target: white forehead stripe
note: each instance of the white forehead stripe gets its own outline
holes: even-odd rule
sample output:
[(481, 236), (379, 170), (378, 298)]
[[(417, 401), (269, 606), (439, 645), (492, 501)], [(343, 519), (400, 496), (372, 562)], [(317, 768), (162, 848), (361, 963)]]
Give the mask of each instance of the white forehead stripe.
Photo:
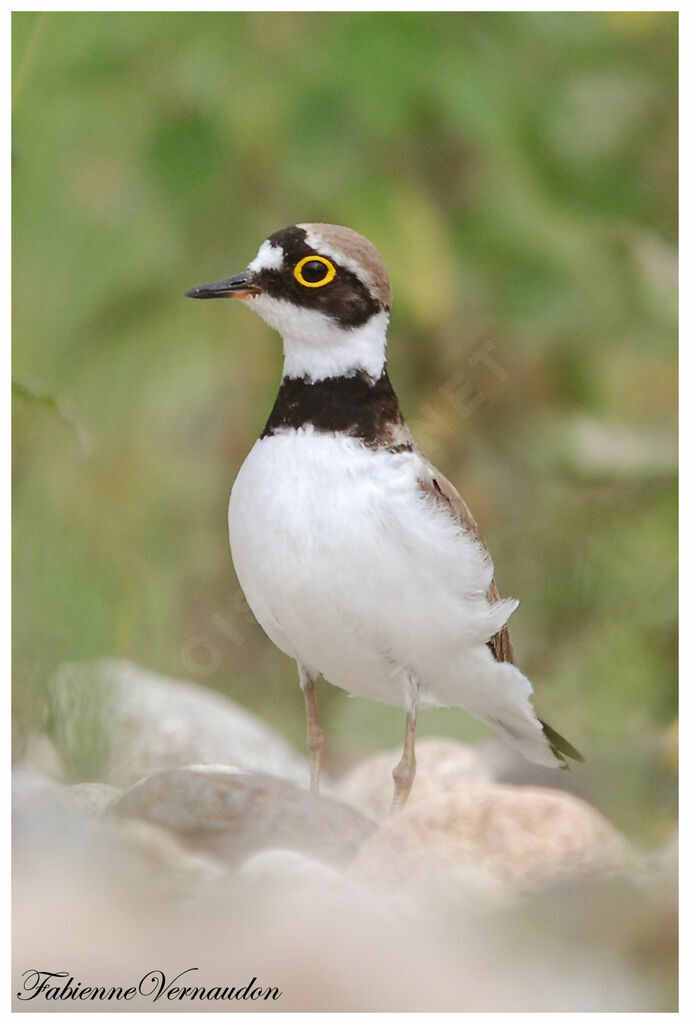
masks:
[(318, 253), (332, 258), (338, 264), (350, 270), (371, 290), (373, 286), (372, 278), (359, 261), (345, 254), (324, 240), (321, 235), (312, 228), (308, 228), (304, 225), (296, 225), (305, 229), (305, 239), (308, 245)]
[(269, 240), (265, 240), (261, 245), (256, 256), (248, 266), (249, 270), (256, 272), (269, 269), (280, 270), (284, 264), (284, 253), (281, 246), (272, 244)]

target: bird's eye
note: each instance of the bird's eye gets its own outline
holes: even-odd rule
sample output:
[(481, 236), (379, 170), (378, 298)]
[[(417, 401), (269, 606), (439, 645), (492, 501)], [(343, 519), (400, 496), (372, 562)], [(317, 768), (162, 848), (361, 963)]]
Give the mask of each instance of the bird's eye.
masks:
[(322, 287), (330, 283), (336, 276), (336, 268), (330, 260), (321, 256), (309, 256), (302, 259), (295, 267), (293, 272), (297, 281), (305, 287), (314, 288)]

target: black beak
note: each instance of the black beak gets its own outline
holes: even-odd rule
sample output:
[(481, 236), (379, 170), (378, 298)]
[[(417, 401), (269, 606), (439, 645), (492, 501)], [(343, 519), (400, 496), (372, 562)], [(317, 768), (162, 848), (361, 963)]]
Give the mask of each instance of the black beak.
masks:
[(243, 298), (260, 294), (263, 290), (256, 280), (255, 274), (251, 271), (246, 271), (227, 279), (195, 287), (185, 293), (186, 297), (201, 299), (228, 297), (234, 297)]

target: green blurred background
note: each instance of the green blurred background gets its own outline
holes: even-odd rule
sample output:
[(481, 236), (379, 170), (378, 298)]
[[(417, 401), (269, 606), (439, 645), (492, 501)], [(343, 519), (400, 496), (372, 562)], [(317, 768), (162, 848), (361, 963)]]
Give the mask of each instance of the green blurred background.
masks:
[[(614, 822), (649, 845), (667, 838), (675, 815), (676, 617), (676, 418), (677, 16), (673, 13), (284, 14), (20, 13), (13, 16), (15, 750), (46, 721), (46, 680), (62, 662), (113, 654), (216, 689), (247, 705), (303, 746), (303, 710), (294, 667), (263, 635), (245, 606), (232, 571), (225, 528), (230, 484), (270, 410), (281, 368), (280, 342), (259, 319), (228, 303), (189, 303), (185, 289), (242, 270), (266, 235), (297, 220), (347, 224), (371, 238), (387, 262), (395, 292), (389, 366), (408, 419), (424, 451), (462, 488), (492, 551), (502, 592), (522, 598), (511, 627), (521, 664), (536, 685), (538, 710), (589, 756), (571, 778)], [(401, 713), (322, 686), (330, 770), (402, 738)], [(456, 710), (423, 715), (420, 731), (483, 740), (489, 733)]]

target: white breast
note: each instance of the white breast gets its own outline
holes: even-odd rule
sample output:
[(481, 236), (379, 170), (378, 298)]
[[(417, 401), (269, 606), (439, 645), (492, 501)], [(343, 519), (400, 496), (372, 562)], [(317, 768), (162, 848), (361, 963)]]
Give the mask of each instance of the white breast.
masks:
[[(508, 601), (490, 606), (485, 598), (493, 569), (482, 548), (418, 487), (421, 459), (414, 453), (373, 452), (356, 439), (301, 428), (258, 440), (242, 467), (232, 490), (229, 511), (230, 544), (236, 572), (249, 604), (264, 630), (283, 651), (350, 692), (396, 704), (404, 703), (404, 678), (409, 669), (418, 674), (425, 704), (456, 704), (470, 709), (487, 694), (487, 674), (496, 667), (485, 643), (502, 626), (517, 603)], [(492, 690), (498, 680), (492, 675), (488, 688)]]

